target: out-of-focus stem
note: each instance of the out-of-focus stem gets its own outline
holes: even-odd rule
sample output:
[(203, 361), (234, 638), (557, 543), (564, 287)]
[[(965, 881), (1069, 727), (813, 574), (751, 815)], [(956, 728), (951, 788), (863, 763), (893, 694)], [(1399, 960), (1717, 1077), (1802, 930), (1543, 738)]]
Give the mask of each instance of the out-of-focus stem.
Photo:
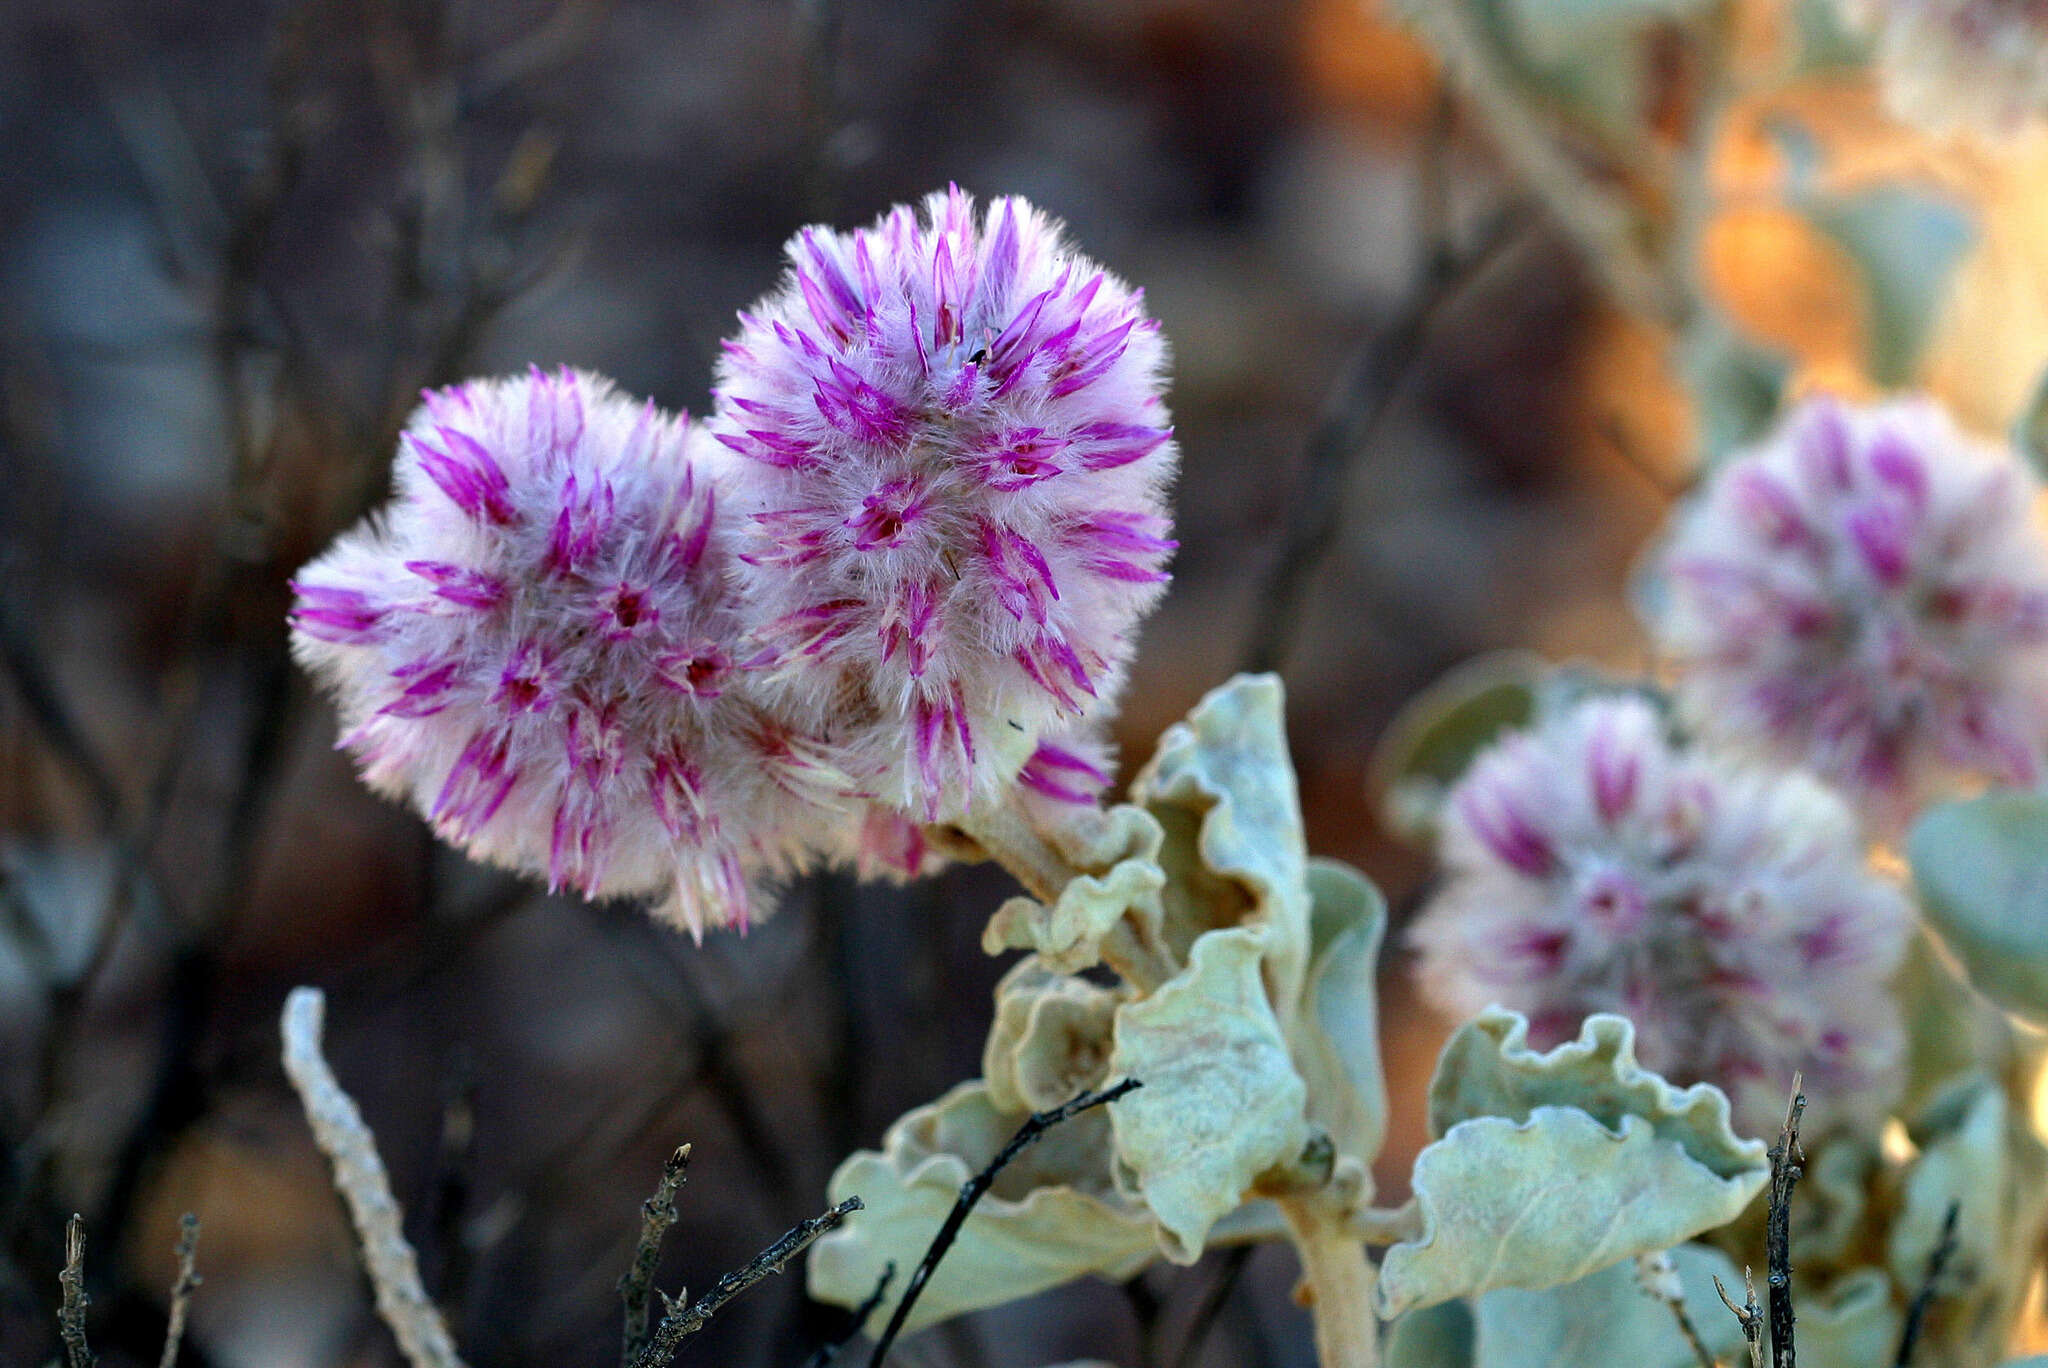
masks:
[(1365, 1256), (1363, 1244), (1347, 1231), (1342, 1214), (1327, 1209), (1313, 1197), (1280, 1202), (1301, 1261), (1313, 1321), (1319, 1368), (1378, 1368), (1378, 1322), (1372, 1305), (1377, 1271)]

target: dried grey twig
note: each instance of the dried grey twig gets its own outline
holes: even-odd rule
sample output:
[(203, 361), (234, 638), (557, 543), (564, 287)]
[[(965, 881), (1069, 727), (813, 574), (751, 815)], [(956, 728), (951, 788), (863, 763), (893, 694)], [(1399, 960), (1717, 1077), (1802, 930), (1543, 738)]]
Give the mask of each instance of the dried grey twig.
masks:
[(65, 1350), (68, 1368), (91, 1368), (97, 1362), (88, 1344), (85, 1329), (85, 1311), (91, 1300), (84, 1290), (84, 1260), (85, 1238), (83, 1217), (74, 1213), (67, 1223), (65, 1235), (65, 1264), (59, 1278), (62, 1295), (59, 1314), (60, 1336)]
[(780, 1272), (786, 1263), (865, 1204), (856, 1195), (815, 1217), (803, 1221), (742, 1268), (723, 1275), (708, 1294), (686, 1307), (679, 1298), (663, 1297), (665, 1314), (651, 1341), (634, 1362), (633, 1368), (663, 1368), (671, 1362), (682, 1339), (698, 1330), (729, 1301), (769, 1275)]
[(1957, 1247), (1956, 1230), (1960, 1209), (1960, 1200), (1951, 1202), (1945, 1215), (1940, 1235), (1929, 1257), (1926, 1274), (1921, 1286), (1910, 1304), (1894, 1361), (1895, 1368), (1909, 1368), (1924, 1325), (1925, 1316), (1936, 1294), (1939, 1281)]
[(659, 1260), (661, 1242), (678, 1215), (674, 1197), (685, 1180), (692, 1147), (687, 1143), (676, 1149), (664, 1165), (662, 1176), (653, 1195), (642, 1206), (642, 1227), (632, 1264), (619, 1280), (618, 1290), (625, 1307), (621, 1364), (629, 1368), (648, 1343), (649, 1294)]
[(1714, 1358), (1700, 1336), (1685, 1307), (1682, 1281), (1669, 1250), (1636, 1256), (1635, 1267), (1638, 1284), (1646, 1294), (1668, 1307), (1700, 1368), (1716, 1368)]
[(1767, 1280), (1773, 1368), (1795, 1368), (1794, 1316), (1789, 1248), (1789, 1219), (1792, 1190), (1803, 1173), (1804, 1153), (1799, 1144), (1799, 1128), (1806, 1102), (1802, 1089), (1803, 1077), (1795, 1072), (1785, 1125), (1777, 1143), (1770, 1151), (1771, 1173), (1767, 1222)]
[(175, 1368), (186, 1327), (191, 1296), (201, 1281), (196, 1271), (196, 1251), (201, 1225), (196, 1215), (187, 1213), (180, 1219), (180, 1236), (177, 1247), (178, 1273), (172, 1288), (165, 1341), (158, 1368)]
[(1763, 1316), (1756, 1300), (1750, 1269), (1745, 1265), (1744, 1274), (1746, 1301), (1742, 1306), (1735, 1305), (1717, 1274), (1713, 1279), (1716, 1290), (1724, 1304), (1735, 1315), (1745, 1338), (1751, 1368), (1764, 1368)]
[(879, 1368), (905, 1323), (909, 1313), (944, 1255), (949, 1251), (971, 1211), (1004, 1168), (1048, 1130), (1082, 1112), (1115, 1101), (1143, 1085), (1136, 1079), (1129, 1079), (1101, 1092), (1083, 1093), (1052, 1111), (1033, 1113), (988, 1164), (964, 1184), (953, 1209), (948, 1214), (908, 1284), (870, 1358), (868, 1368)]
[(320, 1051), (325, 997), (317, 988), (298, 987), (288, 995), (282, 1018), (284, 1068), (298, 1092), (317, 1144), (333, 1165), (335, 1186), (347, 1204), (374, 1292), (377, 1307), (412, 1368), (464, 1368), (444, 1321), (421, 1285), (415, 1253), (403, 1235), (401, 1214), (372, 1135), (353, 1099), (342, 1089)]

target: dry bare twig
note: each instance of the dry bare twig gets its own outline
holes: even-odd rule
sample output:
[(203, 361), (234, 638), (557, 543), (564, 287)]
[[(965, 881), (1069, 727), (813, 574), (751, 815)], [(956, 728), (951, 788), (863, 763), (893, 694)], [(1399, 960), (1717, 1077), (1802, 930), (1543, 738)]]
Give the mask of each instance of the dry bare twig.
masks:
[(1769, 1151), (1771, 1170), (1767, 1224), (1767, 1280), (1773, 1368), (1795, 1368), (1794, 1315), (1789, 1247), (1791, 1198), (1794, 1186), (1803, 1174), (1804, 1155), (1799, 1143), (1799, 1128), (1806, 1104), (1801, 1075), (1795, 1072), (1786, 1120), (1777, 1144)]
[(186, 1213), (180, 1219), (180, 1236), (177, 1247), (178, 1273), (172, 1288), (165, 1341), (158, 1368), (175, 1368), (185, 1331), (192, 1293), (202, 1282), (196, 1271), (196, 1252), (201, 1224), (195, 1214)]
[(1685, 1307), (1682, 1280), (1668, 1250), (1636, 1256), (1635, 1267), (1638, 1284), (1647, 1295), (1663, 1304), (1669, 1309), (1700, 1368), (1717, 1368), (1713, 1356), (1705, 1344)]
[(1925, 1279), (1910, 1304), (1894, 1360), (1895, 1368), (1909, 1368), (1923, 1328), (1926, 1314), (1937, 1292), (1939, 1282), (1957, 1247), (1956, 1230), (1960, 1209), (1960, 1199), (1951, 1202), (1945, 1215), (1940, 1235), (1929, 1256)]
[(1757, 1303), (1750, 1269), (1745, 1265), (1744, 1274), (1746, 1301), (1742, 1306), (1735, 1305), (1717, 1274), (1713, 1278), (1716, 1290), (1724, 1304), (1736, 1318), (1745, 1338), (1751, 1368), (1764, 1368), (1763, 1315)]
[(663, 1368), (671, 1362), (682, 1339), (697, 1331), (730, 1300), (771, 1274), (781, 1272), (786, 1263), (865, 1204), (855, 1195), (817, 1216), (804, 1220), (740, 1269), (723, 1275), (708, 1294), (689, 1306), (662, 1293), (666, 1314), (648, 1345), (641, 1352), (632, 1368)]
[(1003, 1169), (1052, 1128), (1082, 1112), (1114, 1101), (1143, 1086), (1139, 1079), (1129, 1079), (1099, 1092), (1082, 1094), (1051, 1111), (1033, 1113), (990, 1162), (963, 1185), (953, 1209), (948, 1214), (908, 1284), (869, 1360), (869, 1368), (880, 1368), (912, 1309), (939, 1263), (952, 1246), (970, 1213)]
[(68, 1368), (93, 1368), (96, 1359), (89, 1347), (85, 1329), (85, 1311), (91, 1301), (84, 1288), (84, 1261), (85, 1239), (84, 1222), (81, 1215), (73, 1214), (67, 1222), (65, 1236), (65, 1264), (59, 1276), (61, 1299), (59, 1315), (60, 1336), (65, 1350)]
[(347, 1204), (374, 1292), (377, 1308), (412, 1368), (465, 1368), (445, 1323), (421, 1285), (415, 1253), (403, 1234), (401, 1213), (372, 1134), (352, 1098), (341, 1088), (321, 1051), (325, 996), (317, 989), (299, 986), (288, 995), (282, 1018), (284, 1069), (298, 1092), (317, 1144), (333, 1165), (335, 1186)]
[(888, 1288), (898, 1270), (894, 1260), (887, 1262), (871, 1293), (859, 1306), (849, 1313), (848, 1327), (844, 1332), (820, 1346), (810, 1359), (806, 1361), (805, 1368), (829, 1368), (845, 1345), (862, 1332), (867, 1322), (886, 1296)]
[(675, 1150), (664, 1165), (662, 1176), (653, 1195), (642, 1206), (642, 1227), (632, 1264), (619, 1280), (618, 1290), (625, 1307), (621, 1364), (629, 1368), (648, 1343), (649, 1294), (659, 1260), (661, 1243), (677, 1216), (675, 1196), (685, 1180), (692, 1147), (686, 1143)]

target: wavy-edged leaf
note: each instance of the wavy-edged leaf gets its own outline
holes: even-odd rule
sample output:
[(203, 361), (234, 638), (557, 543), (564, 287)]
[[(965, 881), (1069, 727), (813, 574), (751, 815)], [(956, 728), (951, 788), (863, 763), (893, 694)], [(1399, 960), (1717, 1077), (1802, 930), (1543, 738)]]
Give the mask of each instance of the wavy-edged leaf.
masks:
[(1508, 1287), (1539, 1289), (1570, 1283), (1635, 1254), (1666, 1249), (1735, 1218), (1760, 1189), (1767, 1175), (1762, 1169), (1724, 1177), (1710, 1170), (1641, 1115), (1625, 1114), (1615, 1130), (1572, 1106), (1538, 1105), (1518, 1122), (1498, 1115), (1462, 1120), (1417, 1156), (1413, 1181), (1422, 1234), (1387, 1250), (1376, 1295), (1382, 1317), (1453, 1297)]
[(1069, 882), (1051, 905), (1021, 895), (1006, 902), (987, 923), (981, 940), (984, 952), (994, 955), (1008, 949), (1032, 949), (1049, 968), (1076, 974), (1102, 961), (1102, 943), (1128, 918), (1141, 942), (1157, 941), (1161, 916), (1161, 893), (1168, 877), (1159, 862), (1163, 834), (1157, 820), (1140, 808), (1119, 804), (1085, 830), (1086, 849), (1063, 851), (1083, 872)]
[(1217, 928), (1242, 927), (1259, 931), (1271, 999), (1283, 1014), (1291, 1014), (1305, 974), (1309, 942), (1309, 899), (1306, 883), (1306, 851), (1295, 776), (1285, 737), (1283, 689), (1276, 675), (1240, 675), (1209, 692), (1185, 718), (1162, 733), (1154, 756), (1132, 781), (1130, 795), (1159, 821), (1167, 834), (1159, 858), (1169, 880), (1162, 894), (1165, 941), (1181, 962), (1189, 961), (1197, 938)]
[(1912, 827), (1905, 846), (1927, 918), (1964, 965), (1974, 986), (1997, 1002), (2037, 1025), (2048, 1025), (2048, 795), (2025, 792), (2000, 792), (1930, 807)]
[[(1503, 1287), (1477, 1298), (1474, 1368), (1695, 1368), (1697, 1360), (1679, 1330), (1669, 1307), (1647, 1295), (1638, 1284), (1632, 1260), (1625, 1260), (1569, 1284), (1540, 1292)], [(1725, 1254), (1704, 1245), (1688, 1244), (1671, 1250), (1689, 1316), (1711, 1350), (1727, 1362), (1736, 1362), (1743, 1343), (1740, 1329), (1719, 1302), (1712, 1278), (1740, 1287), (1739, 1274)], [(1805, 1319), (1802, 1314), (1800, 1348), (1805, 1357)]]
[(1022, 1113), (1053, 1109), (1081, 1093), (1099, 1088), (1106, 1080), (1114, 1013), (1129, 993), (1055, 971), (1036, 956), (1026, 956), (1006, 974), (996, 989), (996, 1015), (984, 1048), (983, 1073), (993, 1105), (1004, 1111)]
[[(978, 1308), (1001, 1304), (1091, 1273), (1119, 1280), (1133, 1275), (1156, 1255), (1152, 1222), (1147, 1212), (1117, 1195), (1108, 1175), (1108, 1122), (1094, 1111), (1054, 1128), (1003, 1172), (967, 1221), (907, 1320), (911, 1330)], [(871, 1293), (888, 1262), (899, 1270), (878, 1316), (886, 1317), (967, 1180), (991, 1159), (1025, 1119), (994, 1107), (984, 1084), (973, 1081), (904, 1116), (887, 1131), (882, 1152), (860, 1151), (842, 1163), (829, 1184), (832, 1202), (858, 1194), (867, 1205), (814, 1244), (807, 1260), (807, 1284), (811, 1296), (835, 1305), (855, 1307)]]
[(1429, 1120), (1431, 1134), (1442, 1136), (1462, 1120), (1490, 1115), (1519, 1121), (1540, 1105), (1569, 1106), (1587, 1113), (1613, 1131), (1629, 1114), (1645, 1119), (1657, 1137), (1673, 1142), (1717, 1178), (1739, 1178), (1768, 1171), (1763, 1142), (1737, 1138), (1730, 1128), (1728, 1099), (1719, 1089), (1704, 1083), (1680, 1089), (1636, 1062), (1631, 1021), (1619, 1016), (1598, 1013), (1584, 1019), (1578, 1038), (1541, 1053), (1527, 1046), (1528, 1022), (1521, 1014), (1493, 1006), (1460, 1027), (1443, 1048), (1430, 1089)]
[(1256, 1177), (1277, 1164), (1297, 1156), (1307, 1136), (1304, 1084), (1296, 1073), (1262, 978), (1262, 940), (1251, 927), (1209, 933), (1196, 942), (1190, 967), (1147, 997), (1123, 1007), (1117, 1014), (1110, 1074), (1141, 1079), (1144, 1086), (1109, 1106), (1124, 1184), (1144, 1201), (1158, 1220), (1160, 1249), (1174, 1262), (1190, 1263), (1199, 1257), (1211, 1225), (1241, 1204)]
[(1377, 988), (1377, 963), (1386, 923), (1386, 901), (1368, 879), (1340, 861), (1317, 859), (1309, 861), (1307, 876), (1312, 905), (1310, 967), (1300, 1013), (1295, 1025), (1292, 1052), (1297, 1070), (1307, 1086), (1309, 1119), (1329, 1133), (1338, 1152), (1371, 1162), (1384, 1143), (1388, 1103), (1379, 1047)]

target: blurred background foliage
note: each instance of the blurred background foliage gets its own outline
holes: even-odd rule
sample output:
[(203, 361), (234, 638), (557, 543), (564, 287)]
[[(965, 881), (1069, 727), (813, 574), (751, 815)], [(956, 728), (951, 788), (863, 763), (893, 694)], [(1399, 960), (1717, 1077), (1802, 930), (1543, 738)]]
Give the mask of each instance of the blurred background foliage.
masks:
[[(339, 1208), (276, 1064), (275, 1013), (294, 982), (329, 990), (331, 1056), (377, 1130), (428, 1274), (473, 1364), (610, 1363), (636, 1207), (678, 1141), (696, 1147), (661, 1285), (700, 1287), (818, 1205), (832, 1165), (898, 1114), (975, 1071), (1000, 964), (977, 947), (1004, 878), (966, 868), (904, 890), (808, 878), (766, 925), (695, 948), (630, 907), (580, 905), (469, 864), (352, 780), (327, 711), (285, 657), (286, 577), (381, 496), (394, 437), (420, 386), (538, 363), (590, 366), (671, 407), (702, 409), (718, 338), (776, 275), (780, 243), (806, 221), (857, 222), (942, 184), (1028, 196), (1068, 221), (1085, 249), (1143, 286), (1176, 351), (1173, 404), (1185, 454), (1175, 586), (1148, 631), (1117, 730), (1130, 764), (1208, 687), (1248, 663), (1282, 670), (1312, 847), (1366, 868), (1407, 913), (1427, 867), (1379, 818), (1368, 760), (1399, 705), (1464, 657), (1509, 645), (1638, 673), (1646, 660), (1625, 596), (1631, 565), (1700, 460), (1752, 429), (1784, 389), (1926, 387), (1991, 433), (2019, 419), (2048, 354), (2048, 136), (1998, 149), (1934, 142), (1887, 119), (1853, 43), (1819, 4), (1714, 6), (1716, 50), (1702, 54), (1698, 2), (1428, 6), (1480, 17), (1513, 69), (1500, 89), (1448, 88), (1422, 44), (1361, 0), (503, 0), (25, 0), (0, 10), (0, 1172), (0, 1361), (47, 1361), (64, 1215), (87, 1216), (97, 1347), (110, 1365), (155, 1360), (180, 1211), (205, 1221), (190, 1363), (275, 1367), (396, 1362), (369, 1308)], [(1290, 1254), (1273, 1250), (1060, 1291), (936, 1330), (903, 1348), (903, 1363), (1022, 1365), (1087, 1354), (1142, 1364), (1309, 1362)], [(755, 1291), (689, 1346), (684, 1362), (790, 1365), (839, 1323), (785, 1278)], [(1414, 1097), (1447, 1026), (1418, 1005), (1394, 953), (1382, 989), (1394, 1096)], [(1578, 185), (1546, 184), (1494, 97), (1533, 120)], [(1400, 1196), (1423, 1118), (1398, 1103), (1381, 1189)], [(1692, 127), (1706, 77), (1733, 81), (1724, 117)], [(1602, 247), (1598, 206), (1648, 230)]]

